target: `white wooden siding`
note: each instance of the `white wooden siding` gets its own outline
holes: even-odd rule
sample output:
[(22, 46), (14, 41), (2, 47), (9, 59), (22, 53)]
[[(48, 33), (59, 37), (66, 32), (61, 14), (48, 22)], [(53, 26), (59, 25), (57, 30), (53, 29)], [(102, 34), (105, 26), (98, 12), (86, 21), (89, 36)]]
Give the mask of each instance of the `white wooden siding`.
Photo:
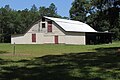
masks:
[(65, 39), (65, 43), (68, 44), (83, 45), (85, 45), (85, 36), (78, 36), (70, 35), (66, 35)]

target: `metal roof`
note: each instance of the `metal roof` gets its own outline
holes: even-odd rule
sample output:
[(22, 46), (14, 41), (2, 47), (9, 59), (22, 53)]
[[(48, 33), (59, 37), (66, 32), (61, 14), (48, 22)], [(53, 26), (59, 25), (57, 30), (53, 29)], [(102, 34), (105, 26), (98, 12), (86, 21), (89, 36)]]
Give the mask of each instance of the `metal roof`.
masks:
[(56, 23), (62, 28), (66, 31), (77, 32), (98, 32), (95, 30), (87, 24), (84, 23), (79, 21), (70, 20), (57, 18), (49, 17), (43, 16), (47, 19), (49, 19), (55, 22)]

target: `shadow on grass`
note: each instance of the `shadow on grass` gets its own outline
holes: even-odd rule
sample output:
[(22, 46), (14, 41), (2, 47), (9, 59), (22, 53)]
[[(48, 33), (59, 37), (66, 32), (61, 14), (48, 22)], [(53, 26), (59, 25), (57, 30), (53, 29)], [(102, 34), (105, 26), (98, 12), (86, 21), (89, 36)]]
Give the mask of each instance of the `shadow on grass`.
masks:
[(1, 54), (9, 53), (7, 51), (0, 51), (0, 55)]
[[(1, 69), (0, 76), (0, 80), (37, 80), (119, 80), (120, 78), (120, 55), (119, 50), (118, 52), (119, 47), (115, 47), (113, 48), (99, 48), (95, 50), (98, 52), (94, 52), (76, 53), (67, 53), (63, 55), (49, 55), (41, 57), (37, 57), (32, 60), (22, 60), (14, 62), (12, 63), (24, 63), (26, 64), (22, 67), (18, 66), (11, 66), (7, 67), (3, 66), (0, 68)], [(1, 63), (3, 60), (3, 64), (4, 62), (4, 60), (1, 59), (0, 61)], [(11, 62), (10, 60), (9, 62)]]

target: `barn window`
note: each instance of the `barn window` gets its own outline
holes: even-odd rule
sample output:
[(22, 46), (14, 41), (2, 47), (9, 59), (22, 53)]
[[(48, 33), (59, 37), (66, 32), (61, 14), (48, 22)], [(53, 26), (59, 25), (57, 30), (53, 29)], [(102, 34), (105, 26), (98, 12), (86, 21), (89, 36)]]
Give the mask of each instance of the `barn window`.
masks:
[(36, 34), (32, 34), (32, 42), (36, 42)]
[(42, 23), (42, 28), (45, 28), (45, 23)]
[(48, 21), (48, 32), (52, 32), (52, 21)]

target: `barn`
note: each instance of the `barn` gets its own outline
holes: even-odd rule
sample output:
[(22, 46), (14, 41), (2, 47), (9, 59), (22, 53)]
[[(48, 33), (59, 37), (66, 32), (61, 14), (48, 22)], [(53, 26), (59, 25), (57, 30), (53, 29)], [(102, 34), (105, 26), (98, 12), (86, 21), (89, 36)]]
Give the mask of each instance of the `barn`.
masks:
[(111, 33), (105, 32), (99, 32), (93, 29), (93, 28), (86, 24), (82, 22), (78, 21), (64, 19), (49, 17), (44, 16), (44, 17), (41, 18), (41, 19), (37, 21), (29, 28), (25, 34), (17, 35), (12, 35), (11, 38), (11, 44), (41, 44), (68, 44), (81, 45), (92, 44), (107, 43), (111, 43), (112, 41), (111, 36), (112, 38)]

